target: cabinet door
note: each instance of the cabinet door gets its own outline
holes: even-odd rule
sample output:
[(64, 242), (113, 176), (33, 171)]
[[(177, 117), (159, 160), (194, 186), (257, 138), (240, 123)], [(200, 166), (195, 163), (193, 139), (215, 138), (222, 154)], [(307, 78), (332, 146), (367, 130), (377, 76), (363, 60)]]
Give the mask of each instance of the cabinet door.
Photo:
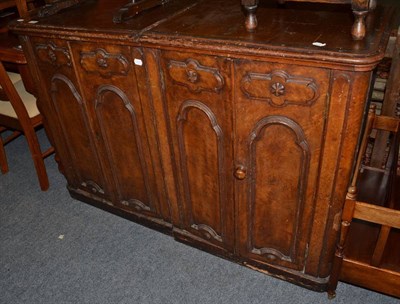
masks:
[[(167, 206), (161, 205), (159, 199), (162, 194), (158, 187), (151, 157), (157, 157), (158, 146), (149, 146), (150, 141), (146, 127), (152, 132), (152, 117), (148, 117), (149, 113), (143, 111), (137, 81), (133, 56), (131, 48), (112, 45), (108, 44), (104, 47), (87, 43), (71, 43), (75, 64), (84, 96), (88, 103), (88, 111), (93, 123), (96, 140), (108, 177), (111, 182), (115, 196), (115, 204), (120, 208), (136, 214), (153, 217), (160, 217), (168, 220), (169, 212)], [(146, 88), (146, 79), (140, 79)], [(158, 175), (158, 180), (162, 185), (162, 177)], [(139, 66), (143, 68), (143, 60)], [(135, 51), (140, 57), (140, 52)], [(136, 57), (136, 61), (142, 59)]]
[(70, 188), (97, 196), (108, 201), (112, 198), (104, 174), (104, 167), (99, 157), (92, 133), (91, 125), (87, 110), (87, 104), (81, 94), (73, 67), (72, 57), (67, 41), (34, 38), (29, 46), (29, 51), (35, 56), (40, 80), (40, 93), (39, 106), (45, 117), (49, 120), (51, 139), (56, 148), (56, 152), (59, 157)]
[(236, 196), (238, 212), (238, 246), (240, 255), (263, 264), (276, 265), (297, 270), (303, 270), (307, 258), (310, 234), (313, 223), (313, 211), (316, 200), (317, 180), (324, 129), (329, 75), (328, 71), (322, 69), (257, 62), (237, 61), (235, 67), (236, 78), (235, 131), (236, 136), (235, 149), (235, 158)]
[(216, 248), (233, 250), (234, 228), (233, 221), (232, 159), (232, 127), (230, 61), (218, 57), (197, 55), (188, 53), (163, 52), (161, 58), (165, 90), (167, 117), (170, 128), (171, 142), (176, 171), (175, 175), (179, 189), (179, 204), (181, 223), (174, 223), (177, 237), (182, 237), (193, 242), (199, 242)]

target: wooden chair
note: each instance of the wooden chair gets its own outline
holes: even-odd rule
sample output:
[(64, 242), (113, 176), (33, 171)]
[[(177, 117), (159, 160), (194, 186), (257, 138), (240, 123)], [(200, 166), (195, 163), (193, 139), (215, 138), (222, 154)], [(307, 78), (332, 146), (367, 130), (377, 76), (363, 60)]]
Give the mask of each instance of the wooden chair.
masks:
[(30, 12), (34, 7), (34, 3), (33, 5), (34, 0), (0, 0), (0, 10), (8, 9), (9, 8), (16, 7), (18, 11), (19, 16), (22, 18), (29, 16)]
[(76, 5), (84, 0), (21, 0), (0, 0), (0, 10), (2, 10), (14, 7), (17, 9), (19, 17), (23, 19), (29, 20), (33, 17), (42, 17), (52, 15), (58, 12), (63, 9)]
[(29, 6), (29, 2), (34, 0), (15, 0), (20, 3), (18, 5), (18, 10), (21, 17), (25, 19), (29, 19), (32, 17), (41, 17), (50, 16), (55, 14), (62, 10), (80, 4), (83, 0), (43, 0), (42, 6), (37, 7), (33, 6), (34, 5)]
[[(7, 72), (3, 64), (0, 60), (0, 83), (1, 87), (0, 98), (0, 133), (10, 133), (4, 139), (0, 137), (0, 169), (3, 174), (8, 172), (8, 166), (4, 146), (5, 145), (23, 133), (27, 140), (39, 181), (40, 187), (43, 191), (47, 190), (49, 186), (48, 179), (43, 159), (55, 151), (52, 147), (42, 153), (40, 147), (36, 134), (35, 129), (43, 125), (43, 119), (36, 106), (36, 98), (31, 94), (27, 92), (20, 74), (16, 73)], [(27, 64), (23, 60), (23, 52), (17, 53), (13, 57), (11, 52), (2, 54), (2, 51), (0, 47), (0, 59), (5, 59), (11, 61), (15, 60), (18, 64)]]
[[(400, 136), (399, 127), (400, 119), (384, 116), (376, 116), (374, 106), (369, 111), (365, 130), (356, 164), (355, 172), (347, 195), (342, 216), (340, 237), (338, 242), (333, 264), (332, 272), (328, 286), (328, 297), (334, 298), (338, 279), (357, 285), (394, 296), (400, 298), (400, 210), (399, 193), (400, 180), (397, 174), (399, 154), (399, 140)], [(370, 134), (375, 130), (385, 130), (390, 132), (390, 144), (381, 166), (377, 168), (362, 164), (362, 160), (368, 145)]]

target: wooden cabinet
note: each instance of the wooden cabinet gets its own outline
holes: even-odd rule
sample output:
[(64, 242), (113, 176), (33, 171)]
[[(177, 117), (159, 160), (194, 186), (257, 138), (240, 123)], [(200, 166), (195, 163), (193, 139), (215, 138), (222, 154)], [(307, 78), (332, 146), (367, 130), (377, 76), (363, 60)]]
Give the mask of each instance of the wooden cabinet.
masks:
[[(349, 105), (350, 97), (349, 92), (358, 86), (368, 87), (369, 73), (362, 73), (356, 78), (353, 73), (340, 73), (337, 77), (331, 69), (311, 67), (300, 64), (286, 64), (203, 55), (194, 53), (159, 51), (160, 64), (159, 68), (162, 72), (165, 116), (168, 125), (173, 164), (178, 191), (177, 205), (172, 203), (180, 217), (174, 224), (174, 234), (177, 239), (225, 256), (234, 256), (249, 265), (287, 276), (295, 276), (306, 286), (318, 289), (326, 283), (326, 279), (315, 279), (327, 277), (329, 266), (321, 268), (326, 250), (330, 250), (329, 239), (335, 231), (324, 232), (326, 225), (336, 225), (337, 218), (326, 216), (331, 213), (328, 202), (334, 199), (334, 189), (340, 163), (339, 154), (347, 152), (339, 142), (343, 133), (348, 132), (343, 113)], [(363, 109), (361, 104), (366, 95), (366, 91), (358, 96), (352, 110), (358, 113), (353, 119), (359, 120)], [(322, 175), (328, 184), (320, 189)], [(328, 138), (336, 147), (325, 145)]]
[[(241, 24), (242, 12), (240, 2), (219, 0), (189, 1), (171, 1), (118, 24), (112, 23), (112, 13), (123, 1), (98, 0), (41, 20), (36, 24), (20, 22), (12, 28), (19, 33), (40, 93), (40, 108), (48, 121), (49, 131), (73, 197), (171, 234), (178, 240), (230, 259), (257, 270), (280, 277), (315, 290), (325, 290), (329, 276), (345, 197), (373, 69), (383, 56), (388, 36), (390, 10), (379, 7), (372, 13), (365, 45), (343, 35), (354, 21), (346, 12), (326, 12), (322, 17), (313, 11), (279, 10), (268, 6), (259, 9), (260, 21), (258, 33), (249, 34)], [(316, 38), (326, 42), (326, 48), (312, 45)], [(303, 18), (314, 23), (302, 23)]]

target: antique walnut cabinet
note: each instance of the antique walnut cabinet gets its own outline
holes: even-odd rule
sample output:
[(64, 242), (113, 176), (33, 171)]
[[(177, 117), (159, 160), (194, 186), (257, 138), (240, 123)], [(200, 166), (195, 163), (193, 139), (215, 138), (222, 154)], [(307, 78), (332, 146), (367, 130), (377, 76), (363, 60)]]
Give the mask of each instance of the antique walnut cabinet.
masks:
[(13, 24), (13, 30), (19, 35), (40, 93), (40, 108), (46, 120), (48, 134), (56, 149), (61, 171), (67, 179), (69, 191), (73, 197), (171, 234), (178, 240), (259, 270), (316, 290), (326, 290), (345, 197), (373, 69), (383, 56), (390, 30), (391, 9), (378, 5), (366, 18), (367, 36), (361, 41), (354, 41), (349, 32), (354, 20), (349, 8), (312, 5), (301, 7), (289, 4), (282, 10), (272, 1), (258, 8), (258, 27), (254, 33), (247, 32), (243, 23), (244, 14), (239, 0), (181, 0), (152, 2), (134, 9), (123, 0), (87, 0), (56, 15)]

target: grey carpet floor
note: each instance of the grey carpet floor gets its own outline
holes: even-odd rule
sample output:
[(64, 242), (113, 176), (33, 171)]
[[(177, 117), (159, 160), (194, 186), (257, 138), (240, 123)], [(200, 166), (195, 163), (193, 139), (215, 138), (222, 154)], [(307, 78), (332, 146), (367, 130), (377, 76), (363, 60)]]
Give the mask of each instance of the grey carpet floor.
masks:
[[(24, 136), (6, 146), (11, 172), (0, 176), (0, 304), (27, 303), (31, 304), (88, 303), (235, 303), (251, 304), (256, 303), (377, 303), (381, 304), (400, 303), (397, 299), (343, 283), (339, 284), (337, 298), (329, 302), (325, 293), (317, 293), (260, 273), (176, 242), (170, 237), (70, 198), (64, 177), (59, 173), (53, 157), (46, 160), (51, 186), (47, 192), (40, 192)], [(43, 131), (39, 131), (41, 142), (47, 144)]]

